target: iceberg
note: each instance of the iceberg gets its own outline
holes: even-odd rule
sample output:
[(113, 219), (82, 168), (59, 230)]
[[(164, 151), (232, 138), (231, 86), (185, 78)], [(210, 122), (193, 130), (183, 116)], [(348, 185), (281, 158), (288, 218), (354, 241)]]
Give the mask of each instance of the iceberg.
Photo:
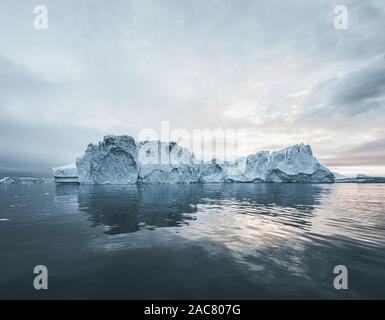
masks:
[(221, 162), (215, 159), (205, 163), (198, 161), (193, 153), (174, 142), (146, 141), (136, 143), (133, 137), (127, 136), (115, 136), (109, 135), (97, 144), (89, 144), (83, 156), (77, 158), (75, 164), (53, 169), (55, 182), (78, 182), (82, 184), (178, 184), (205, 183), (297, 183), (333, 183), (335, 179), (332, 172), (315, 158), (309, 145), (299, 144), (275, 152), (263, 151), (231, 161)]
[(329, 169), (319, 163), (317, 159), (313, 155), (311, 147), (308, 145), (300, 144), (278, 151), (274, 152), (271, 154), (269, 166), (265, 180), (267, 182), (300, 182), (311, 183), (334, 182), (334, 175)]
[(78, 181), (82, 184), (134, 184), (137, 182), (139, 173), (138, 150), (135, 140), (131, 137), (126, 135), (122, 136), (114, 136), (110, 135), (104, 137), (103, 141), (96, 145), (89, 144), (84, 155), (76, 160), (76, 165), (78, 173)]
[(272, 152), (264, 151), (239, 159), (232, 163), (228, 163), (224, 165), (225, 177), (226, 182), (278, 182), (315, 183), (329, 183), (334, 182), (334, 175), (329, 169), (319, 163), (317, 159), (314, 157), (310, 146), (302, 144), (298, 144), (279, 151)]
[(356, 174), (358, 175), (352, 177), (348, 177), (341, 175), (337, 175), (335, 181), (337, 183), (385, 183), (385, 177), (377, 176), (369, 176), (362, 174)]
[(50, 179), (41, 178), (23, 177), (6, 177), (0, 180), (0, 184), (7, 184), (5, 185), (12, 184), (23, 184), (27, 185), (38, 184), (52, 183), (52, 180)]
[(138, 183), (146, 184), (155, 183), (197, 183), (199, 178), (198, 171), (197, 162), (194, 155), (188, 149), (180, 147), (177, 143), (173, 142), (147, 141), (138, 143), (139, 161), (140, 165)]
[(53, 171), (54, 181), (57, 183), (78, 183), (78, 173), (77, 169), (76, 164), (70, 164), (65, 166), (57, 167), (52, 169)]
[(173, 142), (150, 141), (138, 142), (138, 159), (141, 165), (145, 165), (149, 164), (154, 165), (162, 164), (169, 165), (185, 165), (196, 164), (197, 162), (194, 154), (190, 152), (187, 148), (180, 147), (177, 143)]

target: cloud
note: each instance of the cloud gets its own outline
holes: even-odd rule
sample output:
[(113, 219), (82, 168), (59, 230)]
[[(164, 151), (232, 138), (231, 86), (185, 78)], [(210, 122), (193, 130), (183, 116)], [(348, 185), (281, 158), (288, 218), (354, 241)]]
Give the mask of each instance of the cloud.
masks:
[[(288, 144), (302, 142), (311, 144), (316, 154), (325, 159), (338, 158), (342, 151), (354, 154), (354, 148), (385, 138), (385, 134), (379, 132), (384, 122), (385, 67), (383, 53), (385, 49), (382, 32), (385, 27), (385, 7), (382, 0), (351, 0), (346, 4), (349, 11), (349, 30), (341, 31), (333, 29), (333, 8), (339, 1), (275, 0), (266, 2), (249, 0), (242, 1), (228, 0), (199, 1), (117, 0), (110, 3), (100, 0), (45, 1), (49, 14), (49, 28), (45, 31), (36, 31), (32, 26), (34, 1), (28, 0), (21, 2), (7, 0), (0, 2), (0, 145), (2, 152), (0, 167), (27, 167), (31, 170), (49, 170), (51, 165), (59, 165), (79, 155), (88, 143), (110, 133), (135, 135), (143, 128), (159, 129), (160, 120), (169, 120), (174, 128), (194, 129), (213, 128), (234, 129), (247, 128), (250, 144), (245, 152), (282, 147)], [(366, 163), (380, 163), (376, 155)], [(338, 163), (349, 165), (351, 160), (347, 157)]]
[(385, 56), (380, 56), (355, 70), (351, 70), (340, 76), (331, 79), (314, 87), (307, 102), (310, 109), (313, 104), (315, 114), (328, 116), (336, 114), (342, 114), (348, 118), (357, 116), (375, 111), (379, 112), (384, 111), (385, 105)]
[(346, 151), (340, 154), (336, 154), (333, 158), (327, 159), (325, 161), (328, 165), (335, 166), (345, 166), (348, 162), (350, 166), (381, 166), (385, 167), (385, 137), (380, 139), (364, 143), (356, 147), (353, 147)]

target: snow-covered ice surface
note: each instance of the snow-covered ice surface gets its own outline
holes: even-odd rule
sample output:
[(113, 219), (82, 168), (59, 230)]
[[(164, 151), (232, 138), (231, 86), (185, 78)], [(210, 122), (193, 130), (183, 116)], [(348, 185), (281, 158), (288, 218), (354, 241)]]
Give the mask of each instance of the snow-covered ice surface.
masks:
[(78, 181), (78, 173), (77, 169), (76, 164), (71, 164), (60, 167), (53, 168), (53, 175), (56, 183), (77, 183)]
[(77, 177), (78, 175), (76, 164), (70, 164), (64, 166), (53, 168), (53, 173), (54, 177)]
[(154, 165), (162, 164), (169, 165), (180, 165), (184, 164), (187, 165), (197, 163), (193, 154), (186, 148), (179, 147), (177, 143), (172, 142), (148, 141), (138, 142), (138, 159), (141, 165), (145, 165), (149, 164)]
[(226, 183), (287, 182), (310, 183), (334, 183), (334, 175), (329, 169), (319, 163), (313, 155), (310, 146), (302, 144), (295, 145), (282, 150), (273, 152), (263, 151), (246, 157), (242, 157), (234, 161), (221, 163), (215, 160), (202, 164), (188, 149), (178, 146), (175, 142), (146, 141), (137, 143), (131, 136), (106, 136), (98, 145), (90, 144), (82, 157), (78, 158), (74, 164), (54, 169), (54, 176), (59, 179), (72, 178), (77, 171), (79, 184), (130, 184), (141, 183), (145, 184), (158, 183)]

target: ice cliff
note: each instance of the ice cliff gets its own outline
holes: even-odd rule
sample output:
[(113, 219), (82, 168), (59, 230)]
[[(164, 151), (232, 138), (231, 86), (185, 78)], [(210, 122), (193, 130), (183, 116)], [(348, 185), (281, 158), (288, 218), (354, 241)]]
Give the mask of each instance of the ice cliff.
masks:
[(53, 175), (55, 179), (56, 182), (71, 183), (77, 183), (78, 181), (78, 173), (77, 169), (76, 164), (71, 164), (69, 165), (63, 166), (61, 167), (53, 168)]
[(250, 183), (267, 182), (276, 183), (280, 182), (299, 183), (334, 183), (334, 175), (329, 169), (319, 163), (313, 155), (310, 146), (302, 144), (295, 145), (279, 151), (272, 152), (264, 151), (245, 157), (240, 158), (235, 161), (221, 163), (213, 160), (208, 163), (203, 163), (197, 160), (193, 154), (187, 149), (179, 146), (173, 142), (148, 141), (136, 143), (131, 136), (107, 136), (96, 145), (90, 144), (83, 155), (76, 160), (76, 164), (55, 168), (53, 171), (56, 182), (78, 182), (82, 184), (123, 184), (182, 183)]
[(76, 160), (76, 165), (78, 173), (78, 179), (80, 184), (133, 184), (137, 182), (139, 169), (138, 154), (138, 147), (134, 139), (129, 136), (105, 136), (103, 141), (97, 145), (89, 144), (84, 155)]

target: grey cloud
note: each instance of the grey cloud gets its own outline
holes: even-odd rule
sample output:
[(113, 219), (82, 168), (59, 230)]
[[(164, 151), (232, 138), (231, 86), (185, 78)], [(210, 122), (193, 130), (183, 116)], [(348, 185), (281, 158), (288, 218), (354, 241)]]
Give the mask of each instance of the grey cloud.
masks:
[[(332, 167), (344, 167), (349, 166), (349, 167), (372, 166), (376, 166), (383, 167), (385, 164), (385, 154), (383, 151), (382, 155), (370, 155), (366, 154), (360, 155), (346, 155), (336, 156), (335, 158), (327, 159), (322, 160), (323, 164)], [(359, 171), (359, 167), (357, 170)]]
[(314, 87), (306, 103), (308, 107), (308, 115), (329, 116), (336, 114), (342, 114), (346, 116), (348, 121), (350, 117), (358, 116), (365, 113), (369, 113), (376, 109), (385, 109), (385, 57), (382, 56), (370, 62), (356, 70), (351, 71), (339, 77), (335, 77)]
[(381, 58), (357, 71), (352, 72), (346, 76), (334, 86), (334, 91), (331, 96), (330, 103), (336, 106), (341, 111), (343, 111), (351, 115), (355, 115), (369, 111), (373, 109), (385, 107), (385, 57), (381, 57)]
[(101, 134), (96, 130), (74, 127), (64, 123), (54, 125), (42, 124), (38, 130), (35, 125), (28, 124), (11, 120), (0, 120), (0, 134), (1, 132), (0, 147), (1, 151), (0, 158), (0, 172), (10, 172), (15, 171), (32, 173), (37, 172), (41, 173), (48, 177), (51, 173), (51, 167), (73, 162), (76, 157), (81, 155), (88, 143), (98, 141)]
[[(372, 141), (351, 149), (351, 153), (364, 153), (368, 154), (375, 153), (381, 153), (385, 155), (385, 143), (385, 138), (381, 138), (383, 139), (379, 139)], [(385, 162), (385, 156), (384, 157), (383, 161)]]
[(350, 148), (350, 149), (335, 155), (334, 157), (328, 159), (324, 159), (324, 163), (331, 166), (347, 166), (345, 165), (354, 166), (385, 166), (385, 137), (353, 147)]

